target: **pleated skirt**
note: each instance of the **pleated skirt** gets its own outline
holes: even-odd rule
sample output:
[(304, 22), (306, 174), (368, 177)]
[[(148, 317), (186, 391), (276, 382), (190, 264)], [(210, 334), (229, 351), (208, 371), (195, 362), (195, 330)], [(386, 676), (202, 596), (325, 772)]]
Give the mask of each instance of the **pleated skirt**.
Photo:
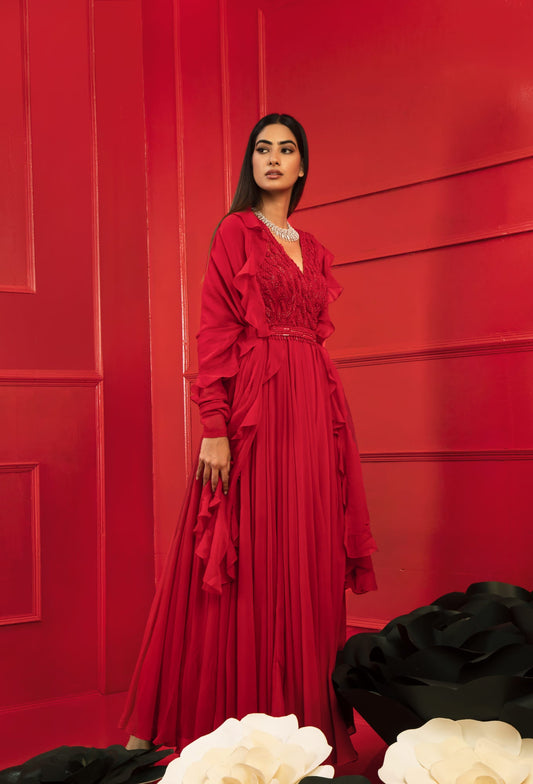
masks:
[(345, 578), (344, 519), (336, 439), (331, 402), (331, 390), (321, 348), (312, 341), (271, 336), (281, 360), (276, 372), (261, 385), (261, 414), (239, 477), (230, 476), (230, 482), (237, 482), (233, 514), (237, 524), (235, 578), (221, 586), (221, 594), (204, 590), (204, 561), (198, 556), (198, 513), (210, 489), (191, 477), (169, 557), (153, 604), (122, 722), (131, 734), (179, 748), (219, 726), (226, 718), (261, 712), (276, 716), (295, 713), (301, 724), (322, 728), (334, 750), (333, 759), (343, 764), (356, 757), (333, 692), (331, 677), (337, 652), (345, 640)]

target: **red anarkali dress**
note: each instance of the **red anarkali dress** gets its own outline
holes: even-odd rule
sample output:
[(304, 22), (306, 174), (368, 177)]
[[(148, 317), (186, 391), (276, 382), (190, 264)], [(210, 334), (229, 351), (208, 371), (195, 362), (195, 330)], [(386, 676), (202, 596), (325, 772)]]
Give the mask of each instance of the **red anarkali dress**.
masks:
[(199, 375), (192, 394), (199, 406), (205, 437), (229, 435), (232, 459), (228, 496), (191, 477), (166, 567), (154, 600), (122, 722), (133, 735), (180, 748), (228, 719), (259, 711), (276, 716), (295, 712), (301, 724), (318, 726), (326, 733), (339, 763), (355, 757), (330, 681), (336, 654), (345, 641), (345, 585), (359, 593), (376, 588), (369, 554), (376, 548), (370, 532), (360, 464), (351, 419), (340, 380), (323, 343), (333, 331), (327, 307), (342, 291), (330, 273), (331, 255), (311, 234), (300, 232), (303, 273), (250, 210), (225, 217), (216, 234), (202, 292), (202, 318), (198, 339)]

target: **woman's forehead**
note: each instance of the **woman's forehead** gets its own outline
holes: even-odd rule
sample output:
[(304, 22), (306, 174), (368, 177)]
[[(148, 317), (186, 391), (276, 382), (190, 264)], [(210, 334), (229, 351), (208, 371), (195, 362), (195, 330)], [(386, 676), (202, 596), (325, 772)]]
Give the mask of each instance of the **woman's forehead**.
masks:
[(267, 125), (259, 132), (256, 138), (256, 141), (261, 140), (273, 142), (288, 141), (292, 141), (296, 144), (296, 138), (290, 129), (286, 126), (280, 123)]

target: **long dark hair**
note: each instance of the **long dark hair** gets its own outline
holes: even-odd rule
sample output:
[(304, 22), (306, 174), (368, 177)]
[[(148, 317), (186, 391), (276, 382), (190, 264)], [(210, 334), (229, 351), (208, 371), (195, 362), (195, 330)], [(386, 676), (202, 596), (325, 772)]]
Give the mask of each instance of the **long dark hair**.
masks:
[(252, 162), (252, 158), (258, 133), (268, 125), (281, 124), (289, 128), (295, 137), (302, 162), (303, 176), (298, 178), (292, 189), (288, 212), (289, 215), (294, 211), (301, 198), (308, 174), (309, 162), (309, 156), (307, 138), (303, 127), (295, 118), (287, 114), (271, 113), (260, 119), (251, 132), (246, 149), (238, 183), (234, 197), (228, 214), (258, 206), (260, 199), (260, 189), (254, 180)]

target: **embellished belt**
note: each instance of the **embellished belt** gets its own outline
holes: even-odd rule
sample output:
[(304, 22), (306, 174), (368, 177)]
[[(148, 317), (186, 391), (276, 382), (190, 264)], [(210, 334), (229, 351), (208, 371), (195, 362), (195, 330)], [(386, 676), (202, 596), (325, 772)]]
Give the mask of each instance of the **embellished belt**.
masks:
[(302, 340), (307, 342), (316, 343), (317, 339), (316, 333), (312, 330), (304, 327), (290, 326), (271, 326), (269, 337), (280, 339), (287, 339)]

